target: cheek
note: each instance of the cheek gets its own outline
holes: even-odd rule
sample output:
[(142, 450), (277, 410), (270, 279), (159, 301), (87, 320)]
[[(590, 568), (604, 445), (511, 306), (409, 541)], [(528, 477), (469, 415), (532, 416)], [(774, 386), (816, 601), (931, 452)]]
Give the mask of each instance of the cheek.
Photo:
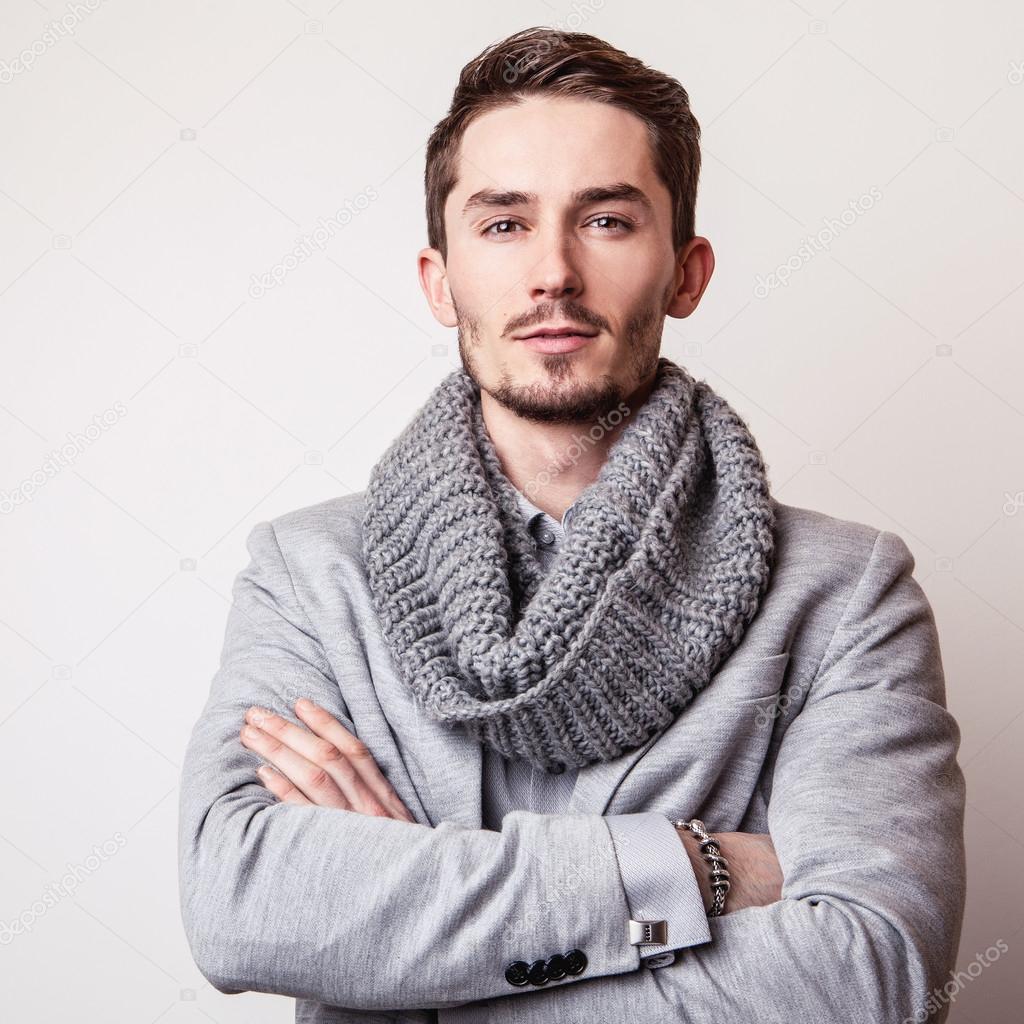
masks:
[(584, 304), (590, 304), (595, 309), (623, 323), (649, 311), (665, 304), (667, 291), (672, 283), (671, 269), (667, 269), (664, 260), (645, 260), (637, 258), (625, 261), (613, 268), (605, 267), (600, 274), (591, 275), (588, 280), (593, 283), (584, 291)]
[(486, 319), (493, 316), (495, 301), (501, 297), (513, 294), (516, 283), (521, 280), (528, 267), (520, 268), (517, 261), (484, 250), (479, 253), (468, 254), (456, 259), (450, 258), (447, 267), (450, 285), (459, 307), (471, 311), (481, 311)]
[(666, 274), (666, 256), (659, 251), (647, 248), (622, 246), (615, 248), (607, 254), (602, 254), (602, 271), (612, 277), (623, 290), (631, 294), (659, 289)]

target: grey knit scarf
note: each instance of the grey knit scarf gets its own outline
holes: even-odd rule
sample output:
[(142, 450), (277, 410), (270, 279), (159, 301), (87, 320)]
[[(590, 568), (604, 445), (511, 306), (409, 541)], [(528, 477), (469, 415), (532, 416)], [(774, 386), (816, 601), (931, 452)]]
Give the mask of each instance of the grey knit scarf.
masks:
[(467, 731), (508, 758), (522, 758), (549, 772), (612, 759), (642, 744), (676, 718), (740, 641), (766, 590), (774, 554), (774, 517), (763, 458), (745, 423), (723, 398), (663, 356), (648, 401), (628, 416), (596, 479), (577, 499), (564, 545), (548, 574), (541, 573), (533, 542), (482, 419), (479, 387), (462, 368), (444, 379), (373, 469), (366, 493), (363, 542), (369, 585), (383, 635), (406, 683), (429, 716)]

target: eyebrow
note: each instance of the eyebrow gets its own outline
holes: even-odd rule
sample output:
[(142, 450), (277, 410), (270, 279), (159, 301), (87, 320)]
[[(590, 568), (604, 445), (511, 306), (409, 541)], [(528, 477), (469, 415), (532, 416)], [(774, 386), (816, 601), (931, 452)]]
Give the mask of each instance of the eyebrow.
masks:
[[(653, 205), (650, 199), (641, 189), (627, 182), (619, 182), (614, 184), (601, 186), (592, 186), (579, 190), (572, 194), (571, 198), (574, 205), (581, 206), (604, 202), (636, 202), (651, 210)], [(527, 206), (537, 201), (538, 197), (536, 193), (513, 190), (497, 190), (486, 187), (470, 196), (463, 208), (463, 215), (480, 208)]]

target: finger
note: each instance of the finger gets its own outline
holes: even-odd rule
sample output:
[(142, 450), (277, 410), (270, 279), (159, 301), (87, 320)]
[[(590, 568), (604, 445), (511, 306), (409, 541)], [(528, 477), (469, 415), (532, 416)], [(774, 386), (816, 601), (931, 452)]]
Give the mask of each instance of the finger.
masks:
[[(338, 729), (334, 736), (342, 741), (340, 745), (261, 707), (252, 707), (246, 713), (247, 722), (257, 727), (312, 764), (329, 778), (352, 810), (371, 816), (388, 817), (404, 817), (404, 807), (399, 810), (388, 806), (377, 792), (370, 788), (357, 766), (356, 760), (366, 757), (373, 761), (364, 745), (330, 716), (323, 712)], [(296, 777), (290, 772), (286, 772), (300, 788), (309, 795), (303, 776)], [(319, 788), (326, 785), (326, 781), (318, 776), (309, 780)]]
[[(240, 738), (244, 745), (258, 754), (289, 778), (296, 787), (315, 804), (343, 809), (352, 809), (351, 804), (325, 769), (298, 753), (275, 736), (251, 724), (246, 724), (240, 731)], [(265, 725), (267, 720), (264, 712)]]
[(277, 797), (280, 801), (302, 805), (311, 805), (311, 801), (306, 798), (288, 778), (268, 765), (263, 765), (257, 770), (257, 774), (267, 789)]
[(295, 703), (296, 714), (313, 732), (341, 750), (355, 770), (373, 799), (388, 811), (389, 816), (412, 822), (416, 820), (404, 805), (393, 786), (383, 774), (366, 745), (334, 718), (329, 712), (305, 697)]

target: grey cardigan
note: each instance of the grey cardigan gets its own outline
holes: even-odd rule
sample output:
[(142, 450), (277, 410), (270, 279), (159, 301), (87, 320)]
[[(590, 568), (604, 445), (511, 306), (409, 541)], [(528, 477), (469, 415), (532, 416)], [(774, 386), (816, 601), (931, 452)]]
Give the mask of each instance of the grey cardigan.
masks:
[[(956, 758), (961, 734), (946, 704), (935, 617), (913, 573), (913, 556), (897, 534), (776, 502), (777, 558), (771, 585), (740, 645), (674, 723), (633, 752), (580, 770), (563, 813), (511, 812), (499, 833), (482, 828), (481, 745), (421, 713), (395, 670), (374, 618), (361, 557), (362, 492), (294, 511), (255, 526), (248, 537), (249, 563), (236, 577), (221, 663), (186, 750), (181, 780), (179, 851), (181, 911), (192, 954), (205, 977), (222, 992), (261, 991), (294, 996), (298, 1021), (469, 1021), (528, 1024), (606, 1021), (856, 1022), (913, 1020), (955, 965), (964, 904), (964, 779)], [(606, 815), (700, 816), (712, 831), (770, 832), (785, 878), (781, 901), (709, 920), (710, 941), (696, 942), (666, 969), (641, 969), (641, 948), (627, 941), (628, 905)], [(252, 774), (259, 761), (237, 738), (246, 708), (257, 703), (287, 715), (303, 694), (322, 704), (365, 742), (418, 823), (278, 802)], [(587, 969), (541, 987), (509, 985), (506, 966), (574, 949), (585, 951)]]

